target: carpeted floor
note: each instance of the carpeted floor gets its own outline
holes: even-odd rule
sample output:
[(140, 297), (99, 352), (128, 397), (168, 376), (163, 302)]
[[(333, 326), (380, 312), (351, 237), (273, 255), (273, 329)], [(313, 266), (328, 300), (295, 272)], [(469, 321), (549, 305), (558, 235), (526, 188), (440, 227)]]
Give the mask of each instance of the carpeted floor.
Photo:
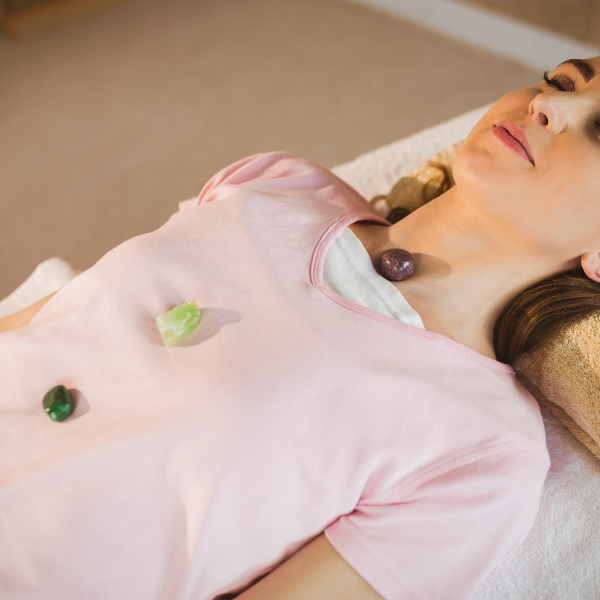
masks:
[(450, 40), (401, 21), (341, 0), (132, 0), (103, 11), (17, 41), (0, 40), (0, 298), (9, 293), (44, 259), (59, 255), (80, 269), (89, 267), (105, 253), (125, 239), (157, 228), (176, 210), (177, 202), (197, 194), (210, 175), (234, 160), (262, 151), (283, 150), (331, 166), (493, 100), (512, 89), (537, 82), (541, 74)]

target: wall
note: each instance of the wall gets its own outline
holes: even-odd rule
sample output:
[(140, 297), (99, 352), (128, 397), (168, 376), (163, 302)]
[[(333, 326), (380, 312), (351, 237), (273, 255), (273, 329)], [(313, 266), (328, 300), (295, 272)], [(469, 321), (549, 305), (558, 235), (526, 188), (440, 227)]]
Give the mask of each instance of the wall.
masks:
[(564, 35), (595, 44), (600, 44), (600, 0), (466, 0), (468, 3), (491, 9), (503, 14), (521, 19)]

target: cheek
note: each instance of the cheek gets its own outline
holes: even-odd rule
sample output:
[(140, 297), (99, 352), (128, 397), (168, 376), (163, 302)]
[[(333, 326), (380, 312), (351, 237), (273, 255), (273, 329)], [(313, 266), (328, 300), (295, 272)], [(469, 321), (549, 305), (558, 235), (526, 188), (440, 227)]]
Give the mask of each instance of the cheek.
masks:
[(490, 150), (487, 146), (475, 143), (465, 144), (456, 159), (453, 169), (453, 174), (461, 196), (471, 210), (475, 210), (485, 227), (495, 230), (496, 234), (520, 247), (531, 246), (548, 250), (558, 221), (557, 215), (544, 210), (544, 202), (536, 193), (536, 177), (533, 172), (520, 173), (514, 168), (506, 168)]
[(571, 245), (575, 248), (579, 248), (581, 252), (587, 251), (591, 247), (599, 247), (600, 239), (600, 177), (595, 176), (595, 170), (583, 171), (574, 167), (569, 173), (562, 173), (560, 178), (555, 178), (554, 185), (543, 187), (547, 194), (544, 198), (544, 207), (553, 219), (554, 230), (558, 243), (562, 245)]
[(484, 220), (504, 236), (538, 251), (561, 256), (575, 254), (594, 239), (600, 240), (600, 177), (590, 176), (590, 170), (566, 160), (551, 160), (549, 168), (546, 172), (531, 171), (523, 172), (514, 169), (506, 169), (485, 146), (479, 145), (475, 141), (464, 145), (456, 159), (453, 168), (453, 175), (462, 198), (482, 216)]
[(495, 103), (476, 125), (470, 133), (456, 159), (453, 169), (454, 178), (467, 194), (483, 195), (494, 202), (494, 206), (498, 208), (497, 201), (508, 196), (515, 197), (525, 192), (530, 171), (529, 166), (520, 165), (521, 158), (511, 155), (512, 150), (502, 146), (492, 132), (494, 123), (500, 120), (521, 120), (527, 116), (529, 104), (535, 94), (533, 87), (509, 93)]

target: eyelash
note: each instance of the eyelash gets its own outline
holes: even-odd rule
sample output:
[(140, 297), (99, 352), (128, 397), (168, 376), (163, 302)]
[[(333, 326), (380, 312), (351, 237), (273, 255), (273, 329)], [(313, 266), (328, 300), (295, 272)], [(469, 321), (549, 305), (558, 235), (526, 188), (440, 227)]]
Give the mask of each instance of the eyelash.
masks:
[(571, 92), (576, 91), (575, 83), (568, 77), (561, 74), (560, 79), (556, 77), (550, 77), (548, 71), (545, 71), (543, 75), (544, 81), (549, 85), (554, 87), (560, 91), (567, 92)]
[[(544, 71), (543, 78), (545, 83), (553, 87), (562, 92), (568, 92), (577, 91), (574, 83), (568, 76), (561, 75), (559, 80), (557, 77), (550, 77), (548, 71)], [(595, 125), (600, 129), (600, 117), (597, 117), (594, 121)]]

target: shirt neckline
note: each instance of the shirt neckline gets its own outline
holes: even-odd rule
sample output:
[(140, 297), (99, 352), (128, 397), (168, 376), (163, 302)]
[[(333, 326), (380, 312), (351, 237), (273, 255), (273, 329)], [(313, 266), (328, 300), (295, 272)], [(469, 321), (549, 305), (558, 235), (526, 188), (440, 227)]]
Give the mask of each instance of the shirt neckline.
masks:
[(425, 329), (419, 314), (408, 302), (398, 287), (394, 285), (379, 274), (373, 265), (370, 257), (365, 247), (354, 233), (350, 227), (345, 227), (336, 235), (328, 249), (324, 258), (322, 280), (324, 286), (345, 298), (402, 322), (410, 324), (421, 329)]
[(379, 216), (369, 212), (351, 212), (333, 222), (320, 237), (314, 249), (310, 265), (309, 279), (312, 285), (330, 299), (341, 306), (366, 317), (370, 318), (399, 331), (437, 343), (468, 356), (494, 369), (514, 375), (514, 369), (509, 365), (483, 355), (463, 344), (440, 334), (409, 325), (365, 307), (343, 297), (328, 289), (323, 283), (323, 272), (326, 253), (336, 237), (346, 227), (358, 221), (367, 221), (389, 225), (389, 221)]

